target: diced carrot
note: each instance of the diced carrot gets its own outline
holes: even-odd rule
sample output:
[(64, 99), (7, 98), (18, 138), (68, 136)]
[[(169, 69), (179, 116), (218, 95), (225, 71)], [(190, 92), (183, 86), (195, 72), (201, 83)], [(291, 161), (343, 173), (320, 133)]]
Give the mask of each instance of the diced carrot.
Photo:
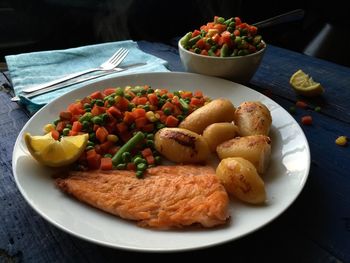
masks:
[(74, 115), (81, 115), (85, 113), (85, 111), (82, 104), (79, 102), (78, 102), (70, 104), (67, 108), (67, 111), (71, 112)]
[(91, 99), (103, 99), (105, 97), (103, 93), (100, 91), (95, 91), (97, 92), (93, 92), (90, 96)]
[(200, 54), (202, 55), (206, 55), (207, 56), (208, 55), (208, 51), (206, 49), (202, 49), (204, 50), (201, 50)]
[(135, 119), (142, 117), (145, 117), (146, 113), (145, 109), (141, 108), (136, 108), (132, 111), (132, 115), (133, 115)]
[(114, 106), (112, 106), (107, 109), (107, 113), (111, 114), (114, 118), (120, 118), (122, 115), (121, 111), (116, 107)]
[(130, 124), (134, 122), (135, 118), (132, 112), (128, 112), (128, 111), (124, 113), (124, 115), (123, 122), (127, 124)]
[(123, 97), (118, 101), (117, 106), (121, 111), (125, 111), (128, 110), (129, 101), (124, 97)]
[(79, 121), (74, 121), (72, 127), (72, 131), (79, 132), (81, 131), (83, 126), (82, 125)]
[(190, 103), (191, 106), (196, 106), (194, 107), (202, 106), (204, 102), (204, 100), (202, 100), (196, 97), (192, 97)]
[(145, 149), (141, 151), (142, 156), (145, 157), (151, 155), (153, 155), (152, 150), (149, 148), (145, 148)]
[(96, 133), (96, 137), (102, 144), (105, 141), (108, 135), (108, 132), (106, 128), (102, 126), (102, 127), (97, 128)]
[(117, 129), (119, 133), (123, 133), (127, 131), (128, 131), (128, 127), (126, 123), (122, 122), (120, 124), (119, 122), (116, 126)]
[(74, 136), (78, 134), (78, 132), (71, 130), (70, 130), (68, 134), (68, 136)]
[(113, 94), (116, 90), (115, 88), (108, 88), (104, 90), (103, 93), (108, 96), (109, 95)]
[(98, 169), (100, 166), (101, 159), (101, 155), (97, 153), (96, 153), (95, 149), (94, 149), (87, 151), (86, 156), (86, 157), (89, 169), (93, 170), (94, 169)]
[(196, 29), (196, 31), (195, 29), (192, 33), (192, 37), (194, 37), (200, 34), (200, 31)]
[(152, 93), (147, 95), (149, 101), (151, 105), (156, 106), (158, 105), (158, 98), (156, 94)]
[(168, 116), (167, 117), (165, 123), (166, 126), (169, 127), (177, 127), (177, 126), (179, 122), (179, 120), (175, 117), (171, 115), (170, 115)]
[(296, 104), (297, 107), (305, 109), (308, 107), (307, 103), (303, 101), (297, 101)]
[(115, 143), (111, 141), (107, 141), (109, 140), (106, 141), (100, 144), (100, 152), (104, 154), (109, 152), (109, 149), (113, 146), (114, 146)]
[(147, 162), (147, 164), (154, 164), (155, 163), (155, 159), (153, 155), (149, 155), (145, 157), (145, 158)]
[(135, 104), (138, 105), (145, 105), (148, 100), (147, 97), (135, 97), (136, 99)]
[(133, 162), (129, 162), (127, 165), (127, 170), (136, 170), (136, 166)]
[(108, 157), (103, 157), (102, 159), (101, 157), (101, 162), (100, 166), (101, 170), (111, 170), (113, 169), (112, 158)]
[(56, 140), (58, 140), (60, 136), (60, 133), (56, 130), (52, 130), (51, 132), (51, 136)]
[(102, 114), (106, 112), (106, 108), (102, 106), (99, 106), (95, 104), (91, 110), (91, 114), (94, 116), (96, 116)]
[(95, 131), (96, 133), (97, 130), (100, 126), (101, 125), (95, 124), (93, 126), (93, 131)]
[(66, 126), (66, 122), (64, 121), (59, 121), (56, 126), (56, 130), (60, 133), (62, 133), (63, 130)]
[(145, 117), (140, 117), (136, 119), (135, 120), (135, 124), (136, 128), (140, 129), (141, 128), (147, 124), (148, 123), (148, 119)]
[(149, 123), (147, 124), (142, 127), (142, 131), (145, 132), (153, 132), (154, 130), (154, 125), (153, 123)]
[(61, 120), (71, 120), (72, 116), (72, 113), (69, 111), (63, 111), (59, 113), (59, 116)]
[(303, 116), (301, 119), (301, 123), (304, 125), (312, 125), (312, 117), (309, 115), (305, 115), (307, 116)]

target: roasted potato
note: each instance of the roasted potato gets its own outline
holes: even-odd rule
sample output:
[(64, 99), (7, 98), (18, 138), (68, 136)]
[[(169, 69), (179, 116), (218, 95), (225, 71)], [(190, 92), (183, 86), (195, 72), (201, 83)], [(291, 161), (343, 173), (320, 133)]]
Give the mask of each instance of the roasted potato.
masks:
[(257, 170), (259, 174), (263, 174), (268, 166), (271, 154), (271, 141), (269, 137), (264, 135), (250, 135), (252, 136), (238, 137), (234, 138), (230, 140), (224, 142), (219, 145), (216, 150), (220, 159), (231, 157), (241, 157), (248, 160), (254, 165)]
[(264, 203), (266, 199), (266, 195), (265, 186), (263, 181), (258, 174), (254, 166), (247, 160), (240, 157), (224, 158), (219, 164), (216, 170), (216, 174), (221, 182), (224, 186), (227, 192), (233, 195), (239, 199), (245, 202), (252, 204), (259, 204)]
[(235, 125), (231, 122), (224, 122), (220, 123), (214, 123), (205, 128), (203, 132), (203, 136), (204, 138), (207, 142), (211, 151), (214, 152), (216, 151), (216, 147), (221, 143), (225, 141), (229, 140), (235, 137), (237, 133), (238, 129), (236, 125)]
[(203, 106), (193, 112), (189, 115), (180, 123), (179, 127), (187, 129), (197, 133), (201, 135), (206, 127), (213, 123), (224, 122), (229, 122), (233, 121), (234, 116), (235, 108), (231, 101), (226, 99), (216, 99)]
[(164, 128), (155, 133), (155, 147), (157, 151), (163, 155), (169, 160), (178, 163), (195, 163), (204, 162), (208, 157), (210, 153), (209, 147), (207, 143), (203, 137), (194, 132), (181, 128)]
[(269, 109), (262, 103), (257, 101), (247, 101), (239, 105), (236, 110), (234, 116), (234, 121), (238, 128), (240, 136), (257, 135), (268, 135), (271, 127), (272, 119)]

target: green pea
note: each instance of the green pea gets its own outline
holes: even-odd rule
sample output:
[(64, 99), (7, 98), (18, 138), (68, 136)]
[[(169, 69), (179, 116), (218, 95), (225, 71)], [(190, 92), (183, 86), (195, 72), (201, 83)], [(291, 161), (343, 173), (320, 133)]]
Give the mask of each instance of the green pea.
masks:
[(147, 104), (143, 106), (143, 108), (145, 111), (149, 111), (150, 110), (150, 106)]
[(147, 169), (147, 164), (145, 163), (141, 163), (137, 164), (136, 170), (137, 169), (139, 171), (143, 171)]
[(155, 159), (155, 163), (157, 164), (161, 164), (162, 160), (160, 156), (156, 156), (154, 157)]
[(87, 146), (85, 150), (88, 151), (94, 149), (94, 146)]
[(170, 108), (165, 108), (163, 111), (166, 116), (167, 114), (167, 116), (171, 114), (172, 112)]
[(201, 53), (201, 49), (196, 47), (194, 50), (194, 51), (196, 54), (200, 54)]
[(166, 126), (162, 123), (157, 123), (156, 128), (158, 130), (163, 128)]
[(95, 143), (89, 140), (87, 143), (87, 146), (93, 146), (94, 148), (95, 144)]
[(127, 165), (125, 163), (121, 163), (117, 165), (116, 168), (116, 169), (121, 170), (127, 169), (126, 168)]
[(132, 98), (132, 96), (128, 94), (125, 94), (124, 96), (126, 99), (130, 101)]
[(147, 94), (149, 94), (154, 93), (154, 89), (150, 88), (147, 90)]
[(145, 159), (141, 157), (136, 157), (138, 158), (135, 158), (133, 162), (137, 165), (141, 163), (147, 163)]
[(83, 129), (84, 131), (88, 131), (90, 127), (90, 122), (88, 121), (83, 121), (82, 123)]
[(216, 56), (214, 51), (211, 49), (208, 50), (208, 55), (211, 56)]
[(72, 129), (70, 128), (72, 128), (72, 124), (68, 123), (67, 125), (66, 123), (66, 128)]
[(186, 118), (182, 115), (178, 115), (177, 118), (179, 121), (182, 121)]
[(152, 140), (147, 140), (146, 143), (147, 146), (153, 148), (154, 146), (154, 141)]
[(136, 172), (136, 176), (138, 179), (142, 179), (143, 177), (143, 171), (137, 170)]
[(57, 125), (60, 121), (60, 119), (56, 119), (53, 123), (55, 125)]
[(95, 101), (97, 102), (95, 104), (98, 106), (104, 106), (104, 101), (99, 99)]
[(124, 96), (124, 92), (122, 88), (118, 87), (115, 92), (116, 95), (119, 96), (123, 97)]
[(105, 154), (104, 157), (107, 158), (112, 158), (113, 157), (112, 154)]
[(223, 17), (218, 17), (216, 21), (217, 23), (222, 24), (226, 21), (225, 20)]
[(155, 139), (154, 138), (154, 134), (152, 133), (150, 133), (146, 135), (146, 139), (151, 140)]
[(91, 107), (90, 103), (85, 103), (84, 105), (84, 109), (88, 108), (92, 108)]
[(94, 116), (91, 120), (94, 124), (98, 124), (99, 125), (103, 124), (103, 119), (99, 116)]
[(90, 121), (92, 117), (92, 114), (90, 112), (86, 112), (84, 115), (79, 118), (79, 122), (83, 123), (85, 121)]
[(94, 132), (90, 132), (92, 133), (89, 133), (89, 140), (91, 141), (95, 141), (96, 139), (96, 134)]
[(70, 130), (69, 128), (64, 128), (62, 132), (63, 135), (66, 136), (69, 134)]
[(129, 152), (124, 152), (122, 155), (122, 159), (124, 163), (128, 163), (131, 159), (131, 153)]

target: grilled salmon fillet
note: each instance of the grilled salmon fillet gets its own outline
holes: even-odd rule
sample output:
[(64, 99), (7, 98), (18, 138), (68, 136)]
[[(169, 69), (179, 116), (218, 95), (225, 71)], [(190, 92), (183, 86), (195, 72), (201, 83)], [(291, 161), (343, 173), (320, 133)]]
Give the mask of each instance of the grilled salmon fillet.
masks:
[(205, 227), (211, 227), (225, 223), (229, 216), (228, 211), (229, 199), (225, 189), (219, 182), (212, 167), (196, 165), (175, 165), (173, 166), (158, 166), (147, 170), (143, 179), (137, 179), (133, 171), (120, 170), (106, 171), (70, 172), (69, 177), (56, 179), (56, 184), (61, 190), (90, 205), (125, 219), (136, 220), (140, 226), (162, 229), (179, 228), (195, 224), (199, 224)]

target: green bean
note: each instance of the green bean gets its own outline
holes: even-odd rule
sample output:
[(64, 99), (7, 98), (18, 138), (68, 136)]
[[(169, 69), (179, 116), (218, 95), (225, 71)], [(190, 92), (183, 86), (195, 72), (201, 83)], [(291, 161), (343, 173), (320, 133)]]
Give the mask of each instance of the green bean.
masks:
[(115, 92), (116, 95), (122, 97), (124, 96), (124, 92), (122, 88), (118, 87)]
[(221, 49), (220, 52), (220, 57), (228, 57), (229, 55), (229, 49), (227, 44), (224, 44)]
[(195, 44), (197, 43), (197, 42), (201, 37), (202, 36), (198, 35), (192, 38), (188, 41), (188, 46), (191, 47)]
[(192, 32), (188, 32), (180, 41), (180, 44), (185, 48), (187, 48), (189, 40), (190, 40), (192, 36)]
[(143, 171), (147, 169), (147, 164), (144, 163), (141, 163), (137, 164), (137, 168), (136, 166), (137, 171)]
[(117, 153), (113, 156), (112, 161), (113, 165), (119, 165), (122, 160), (122, 154), (125, 152), (129, 152), (134, 148), (135, 148), (138, 143), (142, 141), (145, 137), (143, 133), (139, 131), (120, 148)]
[(214, 51), (211, 49), (208, 50), (208, 55), (211, 56), (216, 56)]
[(180, 98), (179, 101), (182, 108), (185, 114), (186, 113), (187, 113), (189, 109), (189, 106), (187, 102), (182, 98)]

